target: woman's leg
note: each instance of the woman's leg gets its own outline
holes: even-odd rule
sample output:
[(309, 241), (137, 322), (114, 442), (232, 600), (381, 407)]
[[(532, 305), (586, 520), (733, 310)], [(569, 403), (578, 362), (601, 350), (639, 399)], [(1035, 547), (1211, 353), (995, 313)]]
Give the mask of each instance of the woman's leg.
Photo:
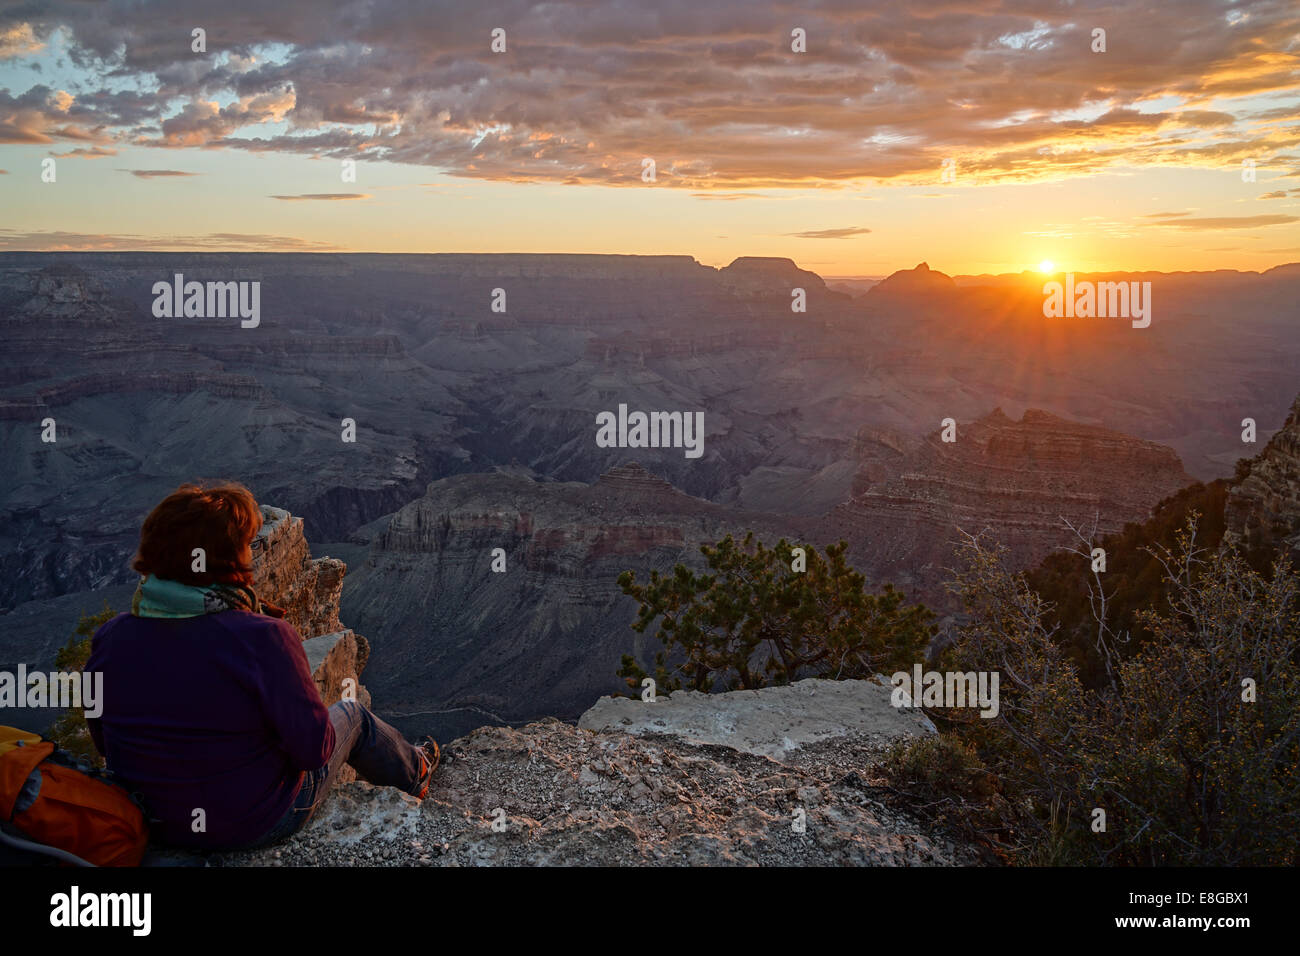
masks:
[(328, 765), (330, 771), (318, 791), (321, 798), (328, 794), (344, 763), (352, 766), (360, 776), (372, 784), (397, 787), (410, 794), (417, 785), (421, 768), (419, 750), (392, 727), (354, 700), (344, 700), (329, 706), (329, 716), (335, 731), (336, 745)]
[(260, 839), (239, 849), (253, 849), (282, 841), (305, 827), (325, 801), (345, 764), (351, 765), (360, 775), (373, 784), (399, 787), (410, 794), (418, 781), (421, 763), (417, 748), (405, 740), (399, 732), (355, 701), (339, 701), (328, 709), (336, 740), (335, 748), (325, 767), (306, 773), (299, 794), (293, 805), (273, 828)]
[(306, 826), (321, 804), (325, 792), (322, 788), (329, 767), (322, 767), (317, 770), (304, 773), (300, 789), (293, 803), (281, 818), (270, 830), (257, 840), (233, 849), (244, 850), (255, 849), (285, 840)]

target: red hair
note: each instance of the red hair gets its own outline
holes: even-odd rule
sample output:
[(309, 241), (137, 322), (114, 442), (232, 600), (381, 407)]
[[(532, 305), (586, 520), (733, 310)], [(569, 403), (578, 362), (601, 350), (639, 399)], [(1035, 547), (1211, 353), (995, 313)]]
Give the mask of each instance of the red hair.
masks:
[[(262, 523), (261, 512), (251, 492), (240, 483), (228, 482), (208, 487), (189, 483), (183, 484), (154, 508), (143, 523), (139, 547), (132, 566), (139, 573), (193, 585), (207, 585), (218, 582), (252, 585), (253, 579), (250, 546)], [(195, 548), (203, 548), (206, 568), (202, 573), (193, 570)]]

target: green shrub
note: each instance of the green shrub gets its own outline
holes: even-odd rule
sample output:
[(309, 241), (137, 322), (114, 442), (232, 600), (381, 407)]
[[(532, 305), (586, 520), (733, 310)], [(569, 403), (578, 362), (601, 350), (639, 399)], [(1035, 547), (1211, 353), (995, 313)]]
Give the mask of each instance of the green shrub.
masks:
[(1116, 656), (1106, 644), (1114, 627), (1096, 630), (1099, 658), (1113, 662), (1104, 680), (1089, 688), (1060, 641), (1049, 604), (1028, 586), (1025, 576), (1007, 571), (1005, 550), (973, 537), (964, 547), (965, 564), (953, 583), (968, 616), (952, 651), (957, 668), (1000, 671), (1000, 710), (995, 718), (954, 723), (954, 732), (976, 748), (983, 763), (998, 776), (1006, 802), (1005, 829), (1015, 833), (1023, 861), (1133, 865), (1293, 865), (1300, 860), (1300, 577), (1282, 557), (1265, 576), (1234, 549), (1199, 547), (1195, 512), (1169, 546), (1157, 543), (1147, 551), (1161, 573), (1160, 603), (1134, 611), (1134, 620), (1149, 637), (1135, 651)]
[[(679, 563), (669, 576), (652, 571), (647, 583), (639, 583), (633, 570), (624, 572), (617, 580), (622, 590), (641, 605), (633, 629), (640, 633), (659, 620), (657, 636), (663, 647), (656, 657), (655, 680), (659, 692), (670, 692), (684, 686), (701, 691), (756, 688), (771, 684), (786, 684), (807, 677), (867, 680), (877, 673), (907, 667), (922, 659), (934, 631), (932, 613), (922, 605), (905, 605), (902, 593), (887, 585), (879, 595), (865, 591), (865, 578), (846, 563), (846, 542), (828, 546), (824, 557), (809, 545), (798, 549), (783, 539), (770, 549), (750, 533), (738, 544), (729, 534), (715, 546), (702, 545), (709, 571), (698, 574)], [(628, 654), (619, 673), (634, 688), (647, 674)]]
[[(58, 671), (83, 671), (90, 655), (93, 634), (117, 613), (105, 602), (101, 611), (94, 614), (83, 614), (68, 641), (56, 654), (55, 666)], [(45, 736), (62, 748), (87, 759), (93, 764), (103, 766), (103, 760), (95, 747), (87, 726), (83, 708), (75, 707), (69, 709), (45, 731)]]
[(955, 737), (945, 734), (935, 734), (917, 737), (905, 737), (893, 743), (882, 760), (882, 768), (893, 785), (934, 798), (949, 796), (967, 800), (986, 801), (996, 792), (993, 778), (980, 760), (973, 746)]

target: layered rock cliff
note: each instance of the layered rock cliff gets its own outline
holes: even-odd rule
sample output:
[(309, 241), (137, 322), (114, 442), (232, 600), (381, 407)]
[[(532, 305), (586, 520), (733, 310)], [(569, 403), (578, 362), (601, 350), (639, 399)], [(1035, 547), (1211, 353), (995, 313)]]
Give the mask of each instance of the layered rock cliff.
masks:
[(259, 535), (266, 545), (254, 553), (254, 589), (260, 598), (284, 609), (286, 621), (298, 630), (323, 702), (328, 706), (349, 695), (369, 707), (371, 702), (370, 693), (359, 681), (369, 659), (369, 642), (339, 622), (339, 598), (347, 568), (342, 561), (329, 557), (313, 558), (303, 532), (303, 521), (280, 508), (262, 505), (263, 525)]
[(377, 652), (371, 667), (372, 687), (381, 687), (394, 723), (408, 733), (462, 733), (482, 723), (520, 722), (547, 715), (575, 720), (594, 698), (616, 689), (619, 661), (626, 652), (650, 659), (658, 642), (630, 631), (636, 605), (617, 588), (617, 576), (627, 569), (668, 571), (678, 562), (700, 563), (699, 545), (751, 529), (770, 542), (799, 532), (795, 522), (782, 516), (733, 510), (683, 493), (635, 463), (612, 469), (593, 484), (546, 482), (506, 473), (455, 476), (430, 484), (425, 496), (400, 509), (375, 538), (366, 561), (355, 565), (344, 586), (343, 605), (349, 618), (372, 638)]
[(945, 442), (938, 430), (910, 451), (899, 444), (892, 460), (885, 453), (871, 460), (872, 475), (891, 470), (894, 476), (880, 482), (859, 481), (868, 487), (833, 512), (832, 524), (845, 529), (854, 550), (875, 575), (923, 592), (932, 601), (939, 597), (934, 588), (948, 566), (959, 530), (974, 534), (988, 528), (1009, 548), (1015, 566), (1026, 567), (1072, 539), (1061, 518), (1089, 528), (1096, 517), (1100, 534), (1119, 531), (1126, 522), (1143, 520), (1157, 502), (1192, 482), (1173, 449), (1100, 427), (1070, 421), (1032, 409), (1016, 422), (999, 410), (956, 428), (955, 441)]
[[(372, 671), (372, 686), (381, 687), (397, 725), (410, 734), (466, 731), (481, 722), (516, 723), (550, 715), (573, 720), (593, 698), (617, 688), (616, 672), (625, 653), (649, 663), (660, 646), (653, 633), (633, 633), (636, 605), (615, 583), (622, 572), (669, 572), (678, 562), (703, 570), (700, 546), (751, 531), (770, 546), (782, 538), (821, 549), (843, 538), (851, 560), (874, 588), (889, 582), (940, 612), (951, 610), (943, 585), (960, 528), (973, 533), (989, 528), (1010, 547), (1017, 566), (1026, 567), (1071, 540), (1061, 518), (1083, 525), (1097, 517), (1103, 535), (1146, 517), (1153, 504), (1191, 482), (1171, 448), (1031, 410), (1018, 422), (998, 412), (959, 427), (956, 443), (913, 439), (888, 429), (863, 428), (853, 449), (859, 475), (824, 472), (827, 490), (853, 483), (863, 491), (825, 515), (742, 510), (687, 495), (636, 463), (613, 468), (592, 484), (538, 481), (521, 474), (462, 475), (441, 480), (382, 524), (343, 590), (348, 615), (383, 649)], [(786, 486), (793, 495), (804, 490), (795, 478), (775, 473), (765, 479), (769, 496)]]
[(1275, 433), (1263, 451), (1251, 461), (1249, 475), (1230, 490), (1225, 507), (1225, 540), (1251, 549), (1286, 550), (1300, 563), (1300, 397), (1298, 397), (1281, 429)]

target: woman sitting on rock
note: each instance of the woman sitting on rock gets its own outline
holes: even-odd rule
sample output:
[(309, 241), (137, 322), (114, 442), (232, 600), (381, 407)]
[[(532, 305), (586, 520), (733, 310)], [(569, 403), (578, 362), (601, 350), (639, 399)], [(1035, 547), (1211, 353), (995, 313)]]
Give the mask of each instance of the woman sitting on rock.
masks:
[(440, 756), (436, 742), (413, 745), (355, 700), (323, 706), (297, 631), (282, 619), (285, 611), (260, 601), (253, 590), (253, 548), (260, 544), (261, 512), (250, 491), (234, 483), (207, 488), (186, 483), (166, 498), (146, 517), (133, 567), (143, 575), (128, 613), (116, 616), (96, 631), (86, 671), (103, 673), (104, 703), (101, 717), (87, 720), (92, 739), (112, 770), (140, 796), (150, 816), (153, 839), (177, 846), (213, 849), (249, 848), (281, 840), (304, 826), (322, 804), (345, 762), (373, 784), (394, 786), (423, 799)]

